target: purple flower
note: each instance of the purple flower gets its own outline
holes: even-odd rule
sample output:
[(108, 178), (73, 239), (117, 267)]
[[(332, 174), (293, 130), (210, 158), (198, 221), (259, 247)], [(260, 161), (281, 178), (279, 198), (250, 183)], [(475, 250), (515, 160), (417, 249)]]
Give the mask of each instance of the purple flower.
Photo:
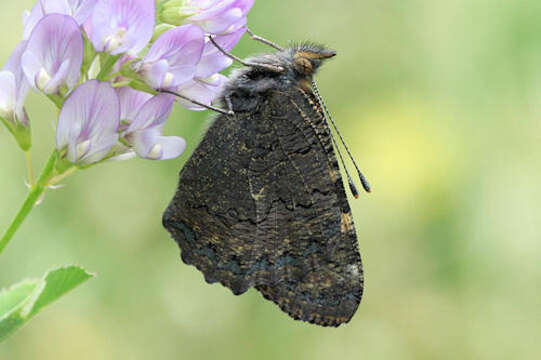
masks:
[(23, 22), (24, 26), (23, 31), (23, 40), (28, 40), (34, 28), (41, 19), (43, 17), (43, 13), (40, 2), (37, 2), (33, 7), (31, 11), (25, 11), (23, 14)]
[(177, 157), (184, 152), (186, 145), (185, 141), (181, 138), (173, 136), (162, 136), (163, 126), (171, 111), (174, 101), (173, 95), (161, 94), (152, 97), (143, 103), (141, 101), (149, 95), (130, 89), (123, 89), (118, 90), (121, 101), (121, 106), (122, 120), (129, 124), (123, 135), (127, 142), (134, 146), (136, 152), (140, 157), (153, 160), (162, 160), (171, 159)]
[(208, 33), (215, 34), (225, 34), (233, 32), (246, 25), (246, 16), (253, 5), (254, 0), (188, 0), (185, 4), (185, 12), (195, 14), (186, 18), (185, 22), (195, 24), (201, 27)]
[(27, 46), (22, 56), (22, 67), (27, 80), (34, 88), (42, 91), (47, 94), (57, 93), (61, 86), (65, 85), (71, 90), (76, 84), (80, 76), (80, 70), (83, 58), (83, 40), (78, 25), (72, 17), (58, 14), (51, 14), (42, 18), (31, 33)]
[[(222, 91), (224, 86), (228, 79), (227, 77), (221, 74), (215, 74), (205, 79), (195, 78), (188, 83), (183, 85), (176, 90), (176, 92), (189, 98), (200, 102), (207, 105), (210, 105)], [(181, 98), (177, 98), (177, 102), (188, 109), (199, 111), (206, 109)]]
[(120, 110), (121, 130), (125, 131), (127, 128), (135, 118), (141, 108), (143, 104), (154, 96), (150, 94), (145, 92), (135, 90), (127, 86), (126, 87), (122, 87), (116, 90), (119, 97), (120, 103)]
[(30, 87), (23, 73), (21, 65), (21, 57), (26, 45), (26, 41), (23, 41), (16, 47), (0, 73), (0, 117), (9, 122), (15, 125), (20, 124), (25, 127), (29, 125), (25, 110), (24, 109), (24, 104), (28, 91)]
[(150, 86), (156, 89), (169, 88), (174, 88), (191, 80), (196, 72), (197, 66), (203, 52), (205, 41), (205, 37), (204, 33), (198, 26), (190, 25), (184, 25), (167, 31), (160, 36), (154, 43), (142, 61), (137, 66), (138, 71)]
[[(207, 39), (202, 57), (197, 66), (197, 70), (195, 76), (201, 78), (206, 78), (225, 69), (231, 65), (233, 61), (214, 46), (214, 44)], [(241, 28), (229, 34), (215, 36), (214, 39), (223, 50), (230, 51), (237, 44), (247, 29), (246, 27), (241, 27)]]
[(89, 36), (91, 41), (98, 52), (105, 52), (115, 55), (122, 53), (128, 53), (132, 55), (136, 55), (145, 47), (152, 37), (155, 23), (155, 0), (100, 0), (94, 8), (90, 21), (85, 24), (85, 29)]
[(44, 14), (58, 13), (72, 16), (76, 21), (80, 25), (84, 23), (90, 16), (98, 0), (40, 0), (41, 7)]
[(88, 19), (92, 12), (92, 11), (98, 0), (39, 0), (34, 6), (30, 12), (25, 12), (23, 15), (24, 28), (23, 35), (23, 39), (28, 39), (34, 27), (44, 15), (56, 13), (72, 16), (79, 25), (81, 25)]
[(100, 82), (96, 80), (91, 80), (76, 88), (66, 101), (60, 113), (56, 133), (56, 142), (57, 150), (61, 153), (65, 150), (65, 156), (69, 162), (80, 164), (88, 164), (96, 162), (106, 157), (117, 142), (120, 114), (120, 105), (118, 96), (112, 86), (108, 83)]

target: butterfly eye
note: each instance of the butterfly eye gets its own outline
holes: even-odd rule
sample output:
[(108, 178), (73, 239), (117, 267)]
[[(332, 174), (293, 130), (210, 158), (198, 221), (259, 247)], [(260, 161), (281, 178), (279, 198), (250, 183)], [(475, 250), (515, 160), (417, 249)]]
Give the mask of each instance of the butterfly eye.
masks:
[(295, 57), (294, 61), (296, 69), (302, 74), (309, 75), (313, 73), (313, 66), (311, 61), (305, 57), (299, 56), (300, 57)]

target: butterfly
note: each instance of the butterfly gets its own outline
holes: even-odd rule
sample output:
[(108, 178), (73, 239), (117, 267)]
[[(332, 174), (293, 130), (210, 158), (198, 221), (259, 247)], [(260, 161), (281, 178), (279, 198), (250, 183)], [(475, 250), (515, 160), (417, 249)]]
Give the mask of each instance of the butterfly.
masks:
[[(220, 98), (220, 102), (228, 109), (217, 116), (196, 149), (180, 172), (178, 188), (163, 216), (163, 223), (180, 247), (182, 261), (199, 269), (208, 283), (220, 282), (238, 296), (253, 287), (267, 299), (275, 303), (292, 318), (323, 326), (338, 326), (349, 321), (356, 311), (363, 293), (363, 272), (353, 220), (334, 148), (336, 144), (327, 121), (327, 110), (319, 95), (313, 76), (322, 63), (337, 53), (322, 46), (306, 43), (283, 49), (269, 42), (278, 51), (243, 60), (244, 67), (234, 71)], [(349, 184), (354, 196), (359, 196), (348, 173)], [(359, 171), (364, 188), (369, 191), (368, 184)]]

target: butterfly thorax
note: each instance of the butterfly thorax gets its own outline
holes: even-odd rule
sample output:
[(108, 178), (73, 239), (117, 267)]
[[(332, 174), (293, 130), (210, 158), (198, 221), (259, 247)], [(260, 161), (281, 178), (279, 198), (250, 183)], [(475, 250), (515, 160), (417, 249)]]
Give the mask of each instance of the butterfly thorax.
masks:
[(241, 68), (234, 71), (231, 76), (228, 84), (221, 95), (221, 99), (224, 104), (230, 102), (233, 111), (238, 112), (253, 111), (255, 106), (262, 103), (258, 97), (265, 96), (272, 91), (286, 91), (296, 87), (308, 89), (312, 81), (312, 78), (325, 59), (333, 57), (336, 52), (317, 44), (305, 43), (290, 47), (279, 52), (264, 54), (247, 59), (248, 63), (272, 65), (282, 70), (274, 71), (262, 67), (252, 66)]

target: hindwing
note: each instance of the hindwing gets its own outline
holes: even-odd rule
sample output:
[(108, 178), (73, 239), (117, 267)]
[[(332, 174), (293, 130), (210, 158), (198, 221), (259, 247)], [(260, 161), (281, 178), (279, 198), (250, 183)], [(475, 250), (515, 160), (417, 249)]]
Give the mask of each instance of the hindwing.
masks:
[(218, 116), (193, 154), (181, 171), (178, 190), (163, 216), (163, 223), (180, 247), (182, 260), (202, 271), (207, 282), (219, 282), (228, 287), (236, 294), (241, 294), (252, 286), (294, 318), (322, 325), (337, 326), (351, 319), (361, 299), (363, 288), (363, 274), (352, 217), (332, 144), (330, 131), (316, 99), (311, 92), (297, 87), (285, 92), (274, 91), (258, 99), (260, 106), (253, 112)]

